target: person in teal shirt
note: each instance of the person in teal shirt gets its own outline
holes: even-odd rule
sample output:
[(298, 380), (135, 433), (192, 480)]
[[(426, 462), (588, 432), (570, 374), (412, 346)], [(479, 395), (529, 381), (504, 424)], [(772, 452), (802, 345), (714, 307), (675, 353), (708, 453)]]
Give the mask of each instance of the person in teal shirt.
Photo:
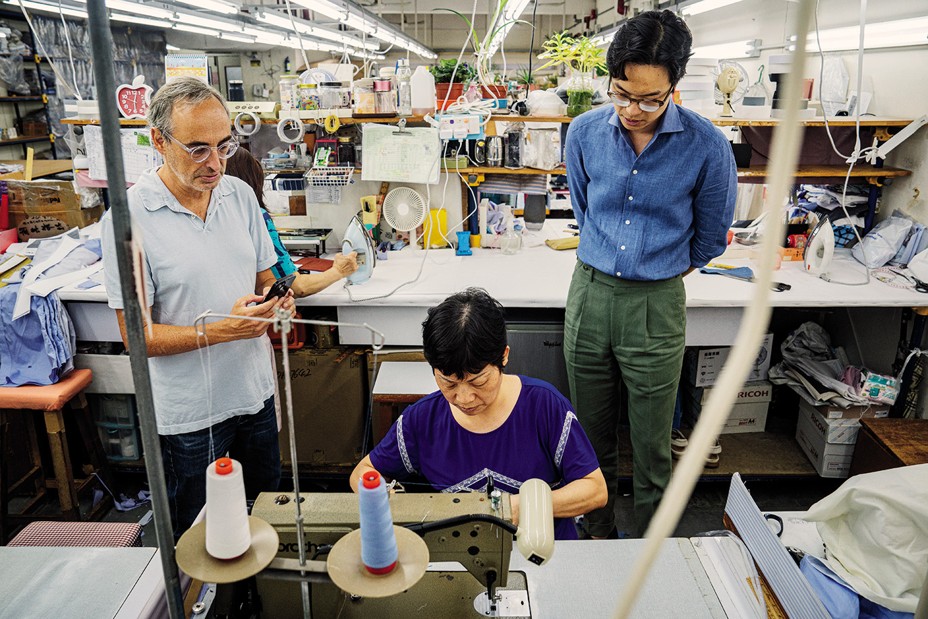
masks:
[[(262, 167), (252, 154), (240, 147), (228, 160), (226, 166), (226, 174), (237, 177), (246, 182), (254, 191), (275, 250), (277, 261), (271, 270), (277, 280), (298, 270), (280, 239), (278, 232), (271, 216), (266, 209), (263, 196), (264, 176)], [(303, 297), (319, 292), (356, 271), (358, 267), (356, 251), (346, 255), (341, 253), (335, 255), (333, 266), (324, 272), (311, 274), (299, 273), (291, 287), (296, 297)]]

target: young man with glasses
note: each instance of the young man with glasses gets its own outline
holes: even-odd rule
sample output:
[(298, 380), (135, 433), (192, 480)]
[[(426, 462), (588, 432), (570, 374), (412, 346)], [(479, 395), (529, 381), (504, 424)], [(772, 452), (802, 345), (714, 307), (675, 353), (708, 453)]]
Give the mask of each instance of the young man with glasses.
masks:
[(618, 486), (618, 427), (620, 380), (627, 390), (633, 461), (635, 532), (643, 535), (671, 476), (671, 426), (685, 343), (686, 297), (682, 277), (724, 252), (735, 205), (737, 175), (731, 148), (722, 134), (706, 119), (673, 103), (672, 92), (684, 74), (693, 39), (683, 20), (667, 10), (645, 12), (627, 21), (616, 34), (607, 53), (610, 104), (582, 115), (572, 122), (567, 135), (565, 156), (572, 203), (580, 230), (578, 257), (567, 300), (564, 347), (571, 393), (576, 412), (595, 449), (608, 486), (608, 505), (585, 516), (586, 533), (595, 538), (611, 536), (615, 529), (614, 504)]
[[(179, 537), (190, 526), (205, 502), (205, 472), (210, 462), (227, 453), (242, 463), (247, 496), (254, 499), (259, 491), (276, 491), (280, 476), (278, 433), (274, 402), (274, 379), (266, 334), (268, 323), (252, 321), (245, 317), (273, 318), (276, 309), (293, 310), (292, 295), (264, 302), (264, 294), (275, 279), (270, 269), (278, 260), (251, 187), (239, 179), (224, 176), (226, 161), (238, 148), (224, 100), (216, 90), (194, 78), (180, 78), (161, 88), (151, 100), (148, 115), (152, 142), (165, 161), (160, 168), (143, 173), (127, 194), (134, 229), (144, 248), (142, 278), (151, 330), (145, 330), (151, 382), (175, 537)], [(107, 295), (126, 341), (122, 298), (110, 212), (104, 215), (102, 236)], [(207, 310), (243, 317), (209, 320), (204, 328), (193, 326), (198, 315)]]

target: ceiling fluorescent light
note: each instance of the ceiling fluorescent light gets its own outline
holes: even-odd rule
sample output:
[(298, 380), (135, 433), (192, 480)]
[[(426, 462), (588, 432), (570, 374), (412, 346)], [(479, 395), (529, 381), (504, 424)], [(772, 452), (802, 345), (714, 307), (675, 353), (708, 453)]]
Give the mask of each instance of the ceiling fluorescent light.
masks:
[(209, 11), (225, 14), (238, 14), (240, 11), (240, 7), (236, 5), (220, 0), (177, 0), (178, 2), (201, 9), (205, 9)]
[(344, 18), (347, 11), (341, 6), (326, 0), (293, 0), (294, 3), (336, 20), (340, 20)]
[[(174, 12), (170, 10), (146, 4), (124, 0), (105, 0), (105, 6), (109, 9), (119, 11), (125, 14), (146, 16), (166, 20), (173, 19)], [(82, 4), (86, 4), (88, 0), (75, 0)], [(167, 25), (162, 22), (160, 25)]]
[[(21, 5), (28, 9), (43, 12), (47, 12), (55, 14), (62, 14), (68, 16), (87, 19), (89, 15), (84, 11), (79, 9), (62, 6), (46, 4), (29, 0), (22, 0)], [(3, 4), (7, 4), (18, 7), (20, 6), (19, 0), (5, 0)]]
[(177, 12), (175, 18), (178, 23), (191, 26), (198, 26), (219, 31), (231, 31), (242, 32), (243, 24), (239, 22), (225, 21), (201, 16), (194, 14)]
[[(295, 3), (333, 19), (354, 29), (358, 30), (385, 42), (404, 48), (426, 58), (438, 58), (436, 54), (401, 32), (388, 22), (345, 0), (291, 0)], [(521, 3), (529, 0), (517, 0)]]
[(689, 16), (696, 15), (717, 9), (725, 7), (740, 1), (741, 0), (700, 0), (691, 4), (684, 6), (680, 9), (684, 16)]
[(727, 59), (732, 59), (752, 57), (759, 57), (760, 40), (754, 39), (727, 43), (695, 47), (692, 51), (694, 57), (704, 58)]
[(143, 25), (162, 28), (170, 27), (170, 23), (167, 23), (163, 20), (146, 18), (135, 15), (122, 14), (115, 12), (111, 12), (110, 17), (111, 21), (117, 21), (137, 25)]
[(235, 41), (237, 42), (252, 43), (256, 42), (254, 37), (238, 33), (221, 32), (219, 37), (223, 40)]
[[(924, 45), (928, 44), (928, 17), (919, 17), (908, 19), (870, 23), (865, 24), (864, 47), (868, 49)], [(820, 30), (819, 35), (822, 51), (837, 51), (858, 49), (859, 42), (860, 26), (855, 26)], [(817, 52), (819, 48), (815, 33), (808, 34), (807, 46), (809, 50)], [(791, 37), (791, 41), (795, 41), (795, 37)], [(794, 49), (794, 44), (789, 47)]]
[(294, 25), (299, 33), (319, 39), (334, 41), (358, 48), (362, 47), (373, 51), (379, 47), (375, 42), (364, 42), (354, 37), (338, 32), (315, 26), (304, 20), (294, 17), (292, 25), (289, 17), (284, 13), (273, 11), (260, 11), (255, 14), (256, 20), (276, 26), (288, 31), (292, 30)]
[(169, 51), (179, 51), (182, 49), (179, 47), (175, 46), (171, 44), (166, 44), (166, 50)]
[(218, 38), (220, 33), (218, 31), (197, 26), (194, 26), (178, 23), (173, 25), (173, 29), (180, 31), (205, 35)]
[[(516, 0), (504, 10), (499, 23), (504, 24), (496, 34), (491, 42), (487, 53), (492, 57), (503, 43), (506, 37), (514, 25), (513, 21), (518, 19), (524, 11), (530, 0)], [(493, 27), (498, 27), (495, 23)]]

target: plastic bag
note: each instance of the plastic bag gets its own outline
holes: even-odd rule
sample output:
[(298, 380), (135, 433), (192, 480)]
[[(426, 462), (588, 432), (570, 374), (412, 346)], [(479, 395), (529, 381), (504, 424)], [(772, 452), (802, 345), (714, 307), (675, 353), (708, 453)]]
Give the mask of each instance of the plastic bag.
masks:
[(541, 116), (554, 116), (566, 114), (566, 103), (552, 91), (545, 91), (537, 90), (529, 92), (526, 102), (530, 115)]
[[(869, 268), (877, 268), (883, 266), (891, 260), (897, 253), (907, 237), (912, 226), (912, 221), (902, 217), (889, 217), (875, 226), (860, 242), (852, 248), (851, 252), (854, 258)], [(863, 254), (866, 253), (866, 261)]]
[(524, 146), (523, 166), (545, 170), (550, 170), (556, 167), (560, 161), (560, 133), (558, 129), (535, 128), (526, 130)]

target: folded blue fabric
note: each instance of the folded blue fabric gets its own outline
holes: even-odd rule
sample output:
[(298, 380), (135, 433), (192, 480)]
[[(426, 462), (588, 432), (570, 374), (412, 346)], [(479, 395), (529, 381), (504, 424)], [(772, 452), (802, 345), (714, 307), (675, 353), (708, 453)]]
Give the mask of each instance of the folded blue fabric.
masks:
[(725, 275), (743, 279), (747, 281), (753, 280), (754, 276), (752, 269), (749, 267), (739, 267), (730, 269), (710, 267), (703, 267), (700, 269), (700, 273)]
[(811, 555), (805, 555), (800, 564), (801, 571), (833, 619), (913, 619), (913, 613), (898, 612), (890, 610), (858, 595), (856, 591), (826, 564), (818, 558)]

